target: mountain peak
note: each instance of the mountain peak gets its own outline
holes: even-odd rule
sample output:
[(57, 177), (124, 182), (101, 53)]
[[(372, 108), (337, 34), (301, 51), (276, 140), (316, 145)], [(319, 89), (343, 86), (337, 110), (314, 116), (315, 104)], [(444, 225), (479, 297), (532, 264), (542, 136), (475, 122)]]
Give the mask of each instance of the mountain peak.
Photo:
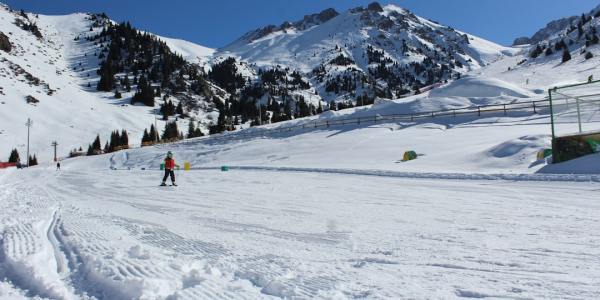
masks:
[(250, 43), (254, 41), (264, 37), (274, 32), (280, 31), (284, 31), (289, 29), (304, 30), (316, 25), (319, 25), (324, 23), (339, 15), (339, 14), (334, 8), (328, 8), (318, 13), (306, 15), (300, 20), (295, 22), (285, 21), (279, 26), (273, 25), (268, 25), (263, 27), (249, 32), (242, 36), (241, 40), (246, 43)]
[(377, 2), (372, 2), (367, 6), (367, 10), (373, 11), (376, 12), (383, 12), (383, 7)]

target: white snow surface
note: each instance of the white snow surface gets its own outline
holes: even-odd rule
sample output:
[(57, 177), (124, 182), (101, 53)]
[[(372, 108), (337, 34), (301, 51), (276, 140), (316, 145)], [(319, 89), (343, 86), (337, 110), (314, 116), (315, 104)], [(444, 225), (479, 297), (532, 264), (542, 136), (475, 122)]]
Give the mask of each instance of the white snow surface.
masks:
[[(21, 18), (17, 12), (10, 13), (6, 6), (0, 4), (0, 30), (8, 36), (13, 47), (11, 52), (0, 51), (0, 161), (6, 161), (11, 149), (17, 148), (24, 163), (26, 155), (27, 131), (25, 124), (28, 117), (32, 119), (30, 154), (35, 154), (40, 161), (50, 161), (53, 156), (52, 141), (58, 141), (58, 157), (66, 157), (72, 149), (81, 147), (85, 149), (98, 133), (103, 143), (109, 138), (112, 131), (124, 129), (128, 131), (131, 144), (139, 144), (144, 129), (154, 123), (154, 108), (129, 104), (134, 92), (122, 92), (123, 98), (115, 100), (113, 92), (96, 92), (98, 60), (94, 52), (100, 53), (97, 46), (83, 38), (87, 35), (99, 33), (100, 28), (95, 28), (93, 32), (89, 31), (91, 23), (87, 14), (80, 13), (61, 16), (52, 16), (28, 14), (30, 20), (38, 25), (43, 35), (42, 40), (15, 25), (15, 18)], [(192, 62), (202, 63), (213, 50), (185, 41), (160, 37), (176, 52)], [(27, 104), (24, 98), (31, 95), (40, 101), (36, 104)], [(26, 72), (40, 80), (38, 86), (26, 78)], [(199, 111), (198, 120), (207, 121), (207, 115)], [(180, 120), (179, 128), (186, 128), (188, 121)], [(161, 131), (165, 123), (158, 119), (158, 127)], [(52, 89), (52, 95), (47, 94)], [(81, 38), (75, 41), (76, 36)]]
[(198, 64), (203, 66), (207, 64), (211, 59), (215, 51), (215, 49), (202, 46), (195, 43), (180, 39), (168, 38), (160, 36), (156, 36), (161, 40), (164, 41), (171, 50), (172, 51), (180, 55), (189, 62)]
[[(429, 122), (357, 125), (246, 137), (239, 133), (228, 134), (230, 139), (200, 138), (173, 144), (128, 150), (106, 155), (65, 160), (59, 172), (50, 164), (22, 170), (0, 170), (0, 279), (0, 294), (59, 299), (222, 299), (264, 299), (287, 298), (345, 299), (464, 298), (472, 297), (590, 299), (600, 297), (598, 267), (600, 252), (600, 201), (600, 169), (592, 170), (593, 175), (551, 175), (543, 161), (536, 161), (535, 153), (549, 143), (547, 116), (520, 112), (503, 116), (444, 118)], [(157, 169), (167, 150), (172, 150), (179, 165), (191, 161), (192, 171), (176, 171), (178, 187), (157, 187), (163, 173)], [(600, 166), (600, 156), (592, 155), (570, 163)], [(420, 155), (415, 161), (401, 162), (403, 150), (413, 149)], [(578, 169), (559, 163), (566, 174)], [(233, 166), (229, 172), (220, 172), (222, 165)]]
[[(551, 144), (548, 109), (456, 117), (445, 117), (407, 122), (384, 122), (302, 130), (274, 134), (264, 129), (350, 117), (369, 116), (521, 101), (529, 102), (543, 98), (547, 88), (561, 84), (585, 81), (595, 70), (599, 55), (587, 61), (573, 52), (573, 60), (563, 64), (555, 57), (517, 64), (526, 57), (511, 48), (513, 56), (503, 58), (466, 76), (422, 95), (393, 100), (381, 99), (378, 104), (225, 134), (227, 138), (207, 137), (166, 145), (128, 150), (106, 155), (63, 160), (61, 172), (48, 163), (51, 141), (57, 138), (66, 150), (92, 140), (94, 132), (105, 132), (125, 127), (136, 136), (154, 120), (147, 107), (121, 106), (108, 98), (85, 90), (86, 77), (74, 70), (88, 45), (73, 42), (74, 34), (89, 27), (83, 14), (57, 17), (40, 16), (38, 23), (48, 40), (40, 41), (15, 27), (2, 9), (1, 29), (9, 28), (11, 40), (29, 46), (9, 55), (1, 51), (3, 75), (10, 76), (10, 62), (37, 76), (58, 91), (49, 97), (41, 87), (31, 87), (26, 81), (2, 79), (3, 94), (0, 109), (0, 154), (17, 145), (22, 151), (26, 127), (22, 124), (28, 115), (35, 119), (33, 150), (42, 160), (42, 165), (24, 170), (0, 169), (0, 299), (272, 299), (281, 298), (304, 299), (455, 299), (459, 298), (564, 299), (600, 299), (600, 220), (600, 155), (592, 155), (552, 166), (536, 159), (536, 153)], [(176, 171), (178, 187), (157, 187), (162, 176), (158, 166), (167, 150), (173, 151), (179, 165), (190, 161), (193, 171)], [(402, 154), (409, 149), (419, 153), (417, 160), (402, 162)], [(41, 100), (35, 107), (25, 103), (23, 99), (29, 92)], [(575, 128), (573, 119), (565, 118), (563, 126)], [(222, 165), (233, 166), (229, 172), (218, 171)], [(187, 58), (185, 45), (174, 43)], [(244, 133), (264, 133), (255, 137), (244, 137)], [(57, 27), (73, 33), (60, 35)]]
[(483, 97), (487, 98), (503, 96), (508, 96), (522, 98), (530, 97), (532, 93), (516, 85), (494, 78), (485, 78), (468, 76), (458, 80), (452, 84), (433, 89), (428, 96), (441, 98), (442, 97)]
[[(600, 254), (599, 182), (539, 182), (515, 180), (469, 180), (419, 179), (370, 176), (313, 171), (305, 172), (278, 170), (207, 170), (177, 171), (178, 187), (157, 187), (162, 171), (141, 169), (141, 164), (154, 165), (165, 150), (160, 148), (149, 148), (103, 156), (64, 161), (62, 171), (55, 171), (52, 166), (0, 171), (0, 238), (0, 274), (3, 279), (0, 294), (57, 299), (95, 298), (100, 299), (260, 299), (293, 298), (342, 299), (362, 298), (375, 299), (490, 297), (495, 298), (599, 298), (598, 258)], [(173, 148), (176, 158), (227, 156), (235, 148), (268, 166), (287, 158), (256, 153), (259, 145), (256, 141), (238, 141), (214, 146), (212, 155), (207, 149), (183, 145)], [(335, 166), (333, 154), (322, 154), (320, 167)], [(302, 145), (302, 139), (281, 139), (291, 147)], [(110, 170), (111, 165), (132, 166), (132, 170)], [(261, 142), (265, 150), (273, 145)], [(245, 162), (227, 159), (236, 165)], [(389, 131), (382, 128), (368, 131)]]

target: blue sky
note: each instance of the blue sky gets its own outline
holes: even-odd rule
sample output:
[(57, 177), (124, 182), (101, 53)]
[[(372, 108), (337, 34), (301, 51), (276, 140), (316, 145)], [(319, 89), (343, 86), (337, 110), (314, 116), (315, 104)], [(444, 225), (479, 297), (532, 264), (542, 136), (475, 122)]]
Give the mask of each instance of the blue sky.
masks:
[[(14, 9), (20, 9), (45, 14), (63, 14), (75, 12), (105, 12), (113, 19), (119, 21), (130, 21), (135, 27), (165, 36), (185, 39), (206, 46), (215, 48), (223, 46), (250, 30), (270, 24), (280, 24), (285, 20), (295, 21), (307, 14), (315, 13), (330, 7), (340, 11), (359, 6), (364, 6), (373, 1), (349, 0), (217, 0), (190, 1), (182, 0), (170, 0), (166, 1), (152, 0), (137, 1), (128, 0), (1, 0)], [(590, 10), (600, 4), (598, 0), (408, 0), (379, 1), (383, 4), (391, 3), (406, 8), (419, 15), (507, 46), (517, 37), (531, 35), (551, 20), (572, 15), (579, 15)]]

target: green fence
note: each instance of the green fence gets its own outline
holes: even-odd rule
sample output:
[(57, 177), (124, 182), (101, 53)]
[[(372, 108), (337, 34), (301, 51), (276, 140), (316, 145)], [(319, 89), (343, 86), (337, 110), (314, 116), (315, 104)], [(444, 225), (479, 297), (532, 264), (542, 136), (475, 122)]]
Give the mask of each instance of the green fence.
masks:
[(548, 90), (551, 112), (551, 119), (552, 141), (553, 162), (557, 163), (573, 159), (588, 154), (597, 153), (600, 149), (597, 144), (600, 144), (600, 80), (594, 81), (590, 79), (588, 82), (557, 87), (552, 88)]

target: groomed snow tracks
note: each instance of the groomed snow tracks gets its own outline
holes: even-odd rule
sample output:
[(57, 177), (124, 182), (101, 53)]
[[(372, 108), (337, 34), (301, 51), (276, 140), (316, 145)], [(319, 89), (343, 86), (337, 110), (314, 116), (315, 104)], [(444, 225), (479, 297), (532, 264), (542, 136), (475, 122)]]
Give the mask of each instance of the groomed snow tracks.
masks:
[[(497, 174), (459, 173), (407, 172), (388, 170), (350, 169), (326, 168), (279, 167), (271, 166), (228, 166), (230, 170), (268, 171), (277, 172), (295, 172), (324, 173), (353, 175), (391, 177), (413, 179), (430, 179), (453, 180), (494, 180), (517, 181), (567, 182), (600, 182), (600, 175), (594, 174)], [(220, 170), (222, 167), (198, 167), (190, 169), (194, 170)]]

